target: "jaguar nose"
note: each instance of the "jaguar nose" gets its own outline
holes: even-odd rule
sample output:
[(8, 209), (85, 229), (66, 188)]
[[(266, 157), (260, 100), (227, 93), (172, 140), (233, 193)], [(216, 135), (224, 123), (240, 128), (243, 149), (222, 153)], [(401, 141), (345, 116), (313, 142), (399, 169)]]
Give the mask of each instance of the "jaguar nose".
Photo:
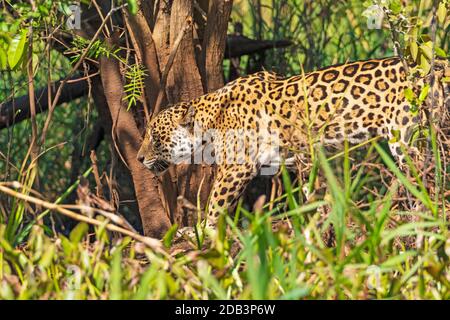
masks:
[(137, 158), (138, 161), (142, 163), (144, 161), (145, 157), (142, 155), (138, 155)]

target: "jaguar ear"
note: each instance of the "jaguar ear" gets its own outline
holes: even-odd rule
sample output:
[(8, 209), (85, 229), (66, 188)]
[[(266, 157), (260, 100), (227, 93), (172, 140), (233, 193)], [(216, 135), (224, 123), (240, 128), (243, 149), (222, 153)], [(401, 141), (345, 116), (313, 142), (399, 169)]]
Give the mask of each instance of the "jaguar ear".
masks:
[(186, 112), (182, 117), (179, 122), (180, 125), (184, 127), (194, 128), (194, 120), (195, 110), (193, 106), (189, 106)]

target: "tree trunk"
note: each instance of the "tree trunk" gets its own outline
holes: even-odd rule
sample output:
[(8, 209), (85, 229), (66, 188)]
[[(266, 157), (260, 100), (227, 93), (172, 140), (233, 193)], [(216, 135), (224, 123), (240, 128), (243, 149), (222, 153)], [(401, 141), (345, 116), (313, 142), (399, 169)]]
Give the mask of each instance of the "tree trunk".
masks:
[(205, 71), (204, 78), (206, 82), (206, 88), (207, 92), (211, 92), (221, 88), (224, 84), (223, 73), (223, 69), (222, 65), (225, 52), (227, 34), (226, 32), (232, 7), (232, 0), (218, 0), (216, 1), (210, 1), (207, 20), (212, 23), (207, 23), (203, 43), (204, 69)]
[[(127, 35), (113, 41), (120, 43), (122, 58), (127, 60), (125, 65), (113, 55), (101, 57), (98, 66), (91, 58), (84, 61), (79, 71), (100, 71), (100, 79), (92, 79), (93, 96), (101, 119), (105, 119), (103, 126), (111, 144), (111, 149), (116, 150), (110, 157), (124, 162), (124, 167), (112, 166), (119, 172), (127, 171), (132, 181), (137, 204), (145, 235), (161, 238), (173, 222), (185, 224), (194, 220), (185, 215), (178, 198), (182, 197), (193, 203), (197, 203), (197, 196), (200, 195), (200, 206), (205, 207), (213, 177), (213, 171), (211, 167), (200, 165), (182, 165), (170, 168), (168, 173), (159, 179), (137, 161), (136, 156), (142, 140), (143, 125), (159, 107), (158, 96), (163, 97), (161, 107), (167, 107), (168, 102), (173, 103), (188, 101), (223, 86), (222, 62), (225, 48), (227, 27), (232, 5), (232, 0), (199, 0), (197, 4), (190, 0), (150, 1), (138, 1), (139, 7), (138, 13), (134, 16), (127, 12), (126, 8), (111, 15), (110, 21), (104, 20), (111, 8), (102, 1), (99, 2), (103, 18), (98, 15), (97, 7), (83, 8), (83, 28), (80, 34), (87, 38), (98, 36), (95, 40), (103, 40), (102, 35), (116, 34), (114, 30), (125, 30)], [(143, 65), (147, 75), (144, 80), (144, 92), (140, 100), (128, 112), (124, 96), (124, 69), (135, 64)], [(1, 108), (0, 122), (11, 123), (10, 117), (17, 121), (17, 116), (11, 116), (10, 108)], [(86, 82), (81, 82), (76, 87), (68, 83), (65, 88), (70, 92), (77, 88), (77, 94), (84, 95)], [(69, 39), (60, 38), (61, 43), (70, 43)], [(168, 72), (167, 83), (163, 82), (166, 69)], [(106, 38), (106, 44), (112, 45), (112, 38)], [(64, 93), (59, 101), (66, 101)], [(38, 101), (38, 111), (42, 102)], [(104, 30), (97, 30), (101, 25)]]
[(112, 58), (102, 57), (100, 60), (100, 72), (105, 95), (109, 108), (113, 124), (113, 140), (117, 144), (118, 150), (130, 171), (133, 181), (143, 227), (144, 233), (150, 235), (161, 238), (170, 226), (170, 221), (160, 196), (158, 185), (158, 179), (139, 162), (136, 160), (137, 153), (140, 146), (141, 136), (136, 124), (133, 114), (127, 110), (123, 100), (123, 84), (120, 72), (119, 63), (116, 59)]
[[(204, 93), (200, 73), (196, 61), (193, 39), (193, 33), (191, 29), (184, 37), (176, 54), (173, 66), (169, 75), (166, 91), (170, 102), (188, 101), (201, 95)], [(187, 19), (192, 17), (193, 13), (192, 0), (174, 0), (172, 7), (170, 25), (170, 43), (172, 49), (175, 40), (184, 27)]]
[(147, 106), (148, 108), (153, 109), (158, 95), (160, 82), (160, 70), (156, 47), (149, 24), (144, 15), (143, 10), (139, 10), (136, 15), (134, 15), (127, 13), (125, 18), (131, 37), (132, 42), (138, 56), (138, 61), (145, 66), (148, 75), (145, 79), (145, 90)]

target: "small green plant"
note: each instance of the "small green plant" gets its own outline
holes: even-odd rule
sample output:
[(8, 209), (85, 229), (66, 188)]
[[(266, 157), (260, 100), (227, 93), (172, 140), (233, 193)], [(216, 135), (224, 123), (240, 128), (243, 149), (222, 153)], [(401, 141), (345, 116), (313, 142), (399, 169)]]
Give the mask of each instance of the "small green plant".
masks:
[(141, 65), (137, 64), (133, 64), (127, 68), (125, 75), (128, 83), (124, 87), (125, 91), (125, 95), (124, 100), (128, 100), (128, 111), (132, 106), (136, 105), (137, 101), (141, 100), (144, 90), (144, 79), (147, 75), (145, 71), (145, 67)]

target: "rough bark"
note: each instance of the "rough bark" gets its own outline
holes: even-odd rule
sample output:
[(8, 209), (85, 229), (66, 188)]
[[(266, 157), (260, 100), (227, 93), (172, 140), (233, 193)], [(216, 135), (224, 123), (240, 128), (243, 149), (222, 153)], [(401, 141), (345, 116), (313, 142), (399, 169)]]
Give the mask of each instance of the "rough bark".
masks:
[[(110, 146), (111, 153), (110, 156), (105, 162), (114, 168), (114, 174), (110, 176), (111, 180), (108, 184), (103, 187), (108, 191), (106, 199), (111, 202), (111, 206), (115, 208), (120, 212), (126, 214), (126, 218), (136, 229), (141, 230), (142, 224), (138, 204), (134, 201), (122, 201), (128, 199), (135, 200), (136, 198), (133, 182), (130, 170), (121, 162), (116, 150), (113, 146), (112, 131), (112, 121), (110, 112), (100, 77), (95, 77), (92, 82), (92, 95), (98, 114), (98, 118), (97, 125), (102, 126), (99, 129), (104, 132), (104, 137), (106, 141)], [(92, 141), (87, 145), (87, 150), (96, 150), (96, 142)], [(119, 194), (119, 198), (114, 197), (114, 193)], [(126, 206), (127, 210), (123, 210)], [(105, 172), (108, 169), (104, 168)]]
[(163, 203), (160, 197), (158, 186), (158, 179), (136, 159), (137, 153), (140, 146), (141, 136), (132, 113), (126, 110), (126, 106), (123, 101), (123, 84), (120, 72), (119, 63), (116, 59), (103, 57), (100, 60), (100, 72), (105, 95), (113, 122), (113, 134), (116, 138), (117, 146), (129, 169), (133, 180), (136, 196), (138, 203), (144, 234), (153, 237), (162, 237), (170, 226), (170, 220), (166, 213)]
[(154, 40), (158, 56), (158, 60), (162, 69), (163, 69), (167, 62), (170, 52), (170, 38), (169, 34), (170, 30), (170, 24), (171, 6), (168, 1), (159, 1), (159, 5), (158, 12), (157, 16), (155, 20), (155, 25), (153, 31), (153, 40)]
[[(170, 102), (188, 101), (205, 93), (203, 86), (199, 68), (197, 63), (193, 32), (191, 30), (184, 36), (177, 53), (169, 77), (166, 92)], [(200, 205), (204, 207), (207, 201), (213, 176), (211, 167), (199, 165), (180, 165), (170, 173), (170, 180), (176, 182), (177, 195), (185, 198), (192, 203), (197, 203), (197, 191), (200, 195)], [(193, 16), (193, 5), (192, 1), (186, 0), (174, 0), (172, 7), (170, 21), (170, 42), (172, 47), (178, 35), (185, 26), (185, 21)], [(179, 207), (177, 202), (176, 210), (173, 213), (174, 217), (174, 221), (184, 224), (192, 219), (185, 216), (186, 212)], [(201, 23), (197, 21), (197, 25)]]
[(232, 0), (217, 0), (215, 1), (210, 1), (207, 19), (207, 23), (205, 31), (203, 43), (204, 69), (205, 71), (204, 78), (206, 85), (206, 90), (209, 92), (214, 91), (220, 88), (224, 85), (223, 72), (223, 68), (222, 66), (225, 50), (228, 22), (230, 17), (232, 6)]
[(136, 15), (131, 15), (125, 9), (128, 29), (131, 34), (131, 38), (133, 43), (133, 46), (137, 53), (139, 58), (146, 68), (148, 76), (145, 79), (145, 92), (147, 100), (147, 104), (150, 109), (154, 107), (159, 90), (160, 78), (160, 70), (156, 47), (151, 30), (146, 17), (144, 13), (142, 4), (139, 0), (139, 9)]
[[(196, 61), (195, 52), (193, 44), (193, 34), (190, 30), (183, 39), (176, 55), (174, 63), (169, 76), (166, 92), (170, 102), (179, 101), (188, 101), (203, 94), (203, 88), (200, 73)], [(193, 15), (193, 10), (192, 1), (188, 0), (174, 0), (171, 11), (170, 26), (170, 42), (172, 47), (179, 33), (183, 30), (186, 20)]]

